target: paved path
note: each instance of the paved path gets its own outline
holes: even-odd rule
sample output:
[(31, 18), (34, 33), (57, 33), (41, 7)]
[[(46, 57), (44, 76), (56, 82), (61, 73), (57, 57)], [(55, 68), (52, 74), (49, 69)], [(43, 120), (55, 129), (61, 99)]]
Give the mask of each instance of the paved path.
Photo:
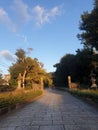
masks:
[(61, 92), (54, 90), (46, 90), (45, 93), (45, 95), (38, 100), (14, 112), (9, 114), (4, 118), (0, 119), (0, 130), (98, 130), (98, 111), (94, 109), (94, 108), (79, 100), (72, 96), (66, 92)]

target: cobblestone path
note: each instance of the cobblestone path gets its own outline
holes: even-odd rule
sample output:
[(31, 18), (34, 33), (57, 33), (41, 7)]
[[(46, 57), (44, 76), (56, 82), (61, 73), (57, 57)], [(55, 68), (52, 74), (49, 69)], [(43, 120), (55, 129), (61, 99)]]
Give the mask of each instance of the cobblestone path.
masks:
[(54, 90), (49, 90), (49, 89), (45, 91), (45, 95), (41, 97), (41, 98), (34, 102), (29, 104), (26, 106), (20, 109), (8, 114), (7, 116), (0, 119), (0, 130), (98, 130), (98, 111), (94, 108), (74, 97), (68, 93)]

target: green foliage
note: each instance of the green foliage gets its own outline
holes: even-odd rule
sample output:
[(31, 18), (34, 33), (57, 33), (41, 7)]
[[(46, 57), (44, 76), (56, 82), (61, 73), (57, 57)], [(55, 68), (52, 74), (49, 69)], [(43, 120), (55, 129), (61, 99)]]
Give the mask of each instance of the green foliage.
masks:
[(90, 13), (86, 12), (83, 12), (85, 13), (81, 15), (81, 19), (82, 21), (80, 23), (80, 30), (82, 30), (82, 33), (80, 34), (78, 34), (78, 38), (80, 39), (82, 44), (84, 44), (84, 46), (87, 46), (91, 48), (95, 47), (98, 51), (98, 1), (96, 0), (95, 0), (95, 4), (93, 9)]
[(0, 92), (12, 91), (16, 88), (9, 85), (0, 85)]
[(95, 0), (94, 6), (93, 10), (89, 13), (87, 11), (82, 14), (81, 17), (80, 27), (79, 27), (82, 32), (81, 34), (78, 34), (78, 37), (81, 42), (84, 46), (82, 50), (78, 49), (76, 55), (68, 54), (62, 57), (60, 61), (60, 63), (55, 64), (54, 67), (56, 67), (56, 72), (54, 74), (53, 79), (54, 85), (59, 86), (66, 86), (67, 84), (67, 78), (69, 74), (72, 78), (72, 82), (79, 82), (81, 84), (85, 84), (90, 86), (90, 74), (92, 70), (96, 75), (97, 82), (98, 84), (98, 52), (95, 50), (98, 50), (98, 0)]
[(44, 79), (44, 87), (53, 87), (53, 73), (49, 72), (51, 73), (47, 73)]
[(51, 85), (52, 85), (52, 79), (46, 72), (43, 68), (43, 64), (40, 62), (39, 62), (37, 58), (32, 59), (31, 57), (26, 57), (26, 52), (22, 49), (17, 49), (16, 53), (17, 59), (16, 63), (13, 64), (9, 69), (9, 70), (11, 77), (10, 84), (13, 86), (17, 86), (17, 83), (19, 78), (19, 74), (21, 74), (21, 78), (22, 84), (24, 83), (26, 89), (29, 88), (31, 89), (32, 88), (32, 84), (36, 84), (35, 83), (39, 84), (41, 83), (41, 79), (42, 77), (46, 86), (46, 81), (48, 86)]
[[(83, 49), (78, 49), (76, 55), (68, 54), (62, 57), (60, 61), (61, 62), (55, 65), (56, 69), (56, 73), (55, 71), (53, 78), (55, 86), (67, 86), (68, 76), (70, 75), (72, 79), (72, 82), (79, 82), (81, 84), (85, 84), (90, 86), (90, 76), (91, 70), (94, 70), (96, 64), (97, 67), (98, 61), (96, 62), (94, 61), (95, 55), (94, 56), (89, 48), (85, 48)], [(95, 70), (96, 78), (97, 78), (98, 73), (97, 69), (95, 69), (96, 71)]]
[(19, 48), (21, 49), (17, 49), (15, 54), (17, 57), (17, 61), (18, 63), (23, 62), (24, 62), (26, 55), (25, 57), (26, 53), (23, 49)]
[(78, 96), (86, 100), (90, 100), (95, 102), (98, 103), (98, 89), (97, 91), (93, 90), (71, 90), (70, 92), (74, 95)]
[(71, 54), (66, 54), (68, 55), (63, 56), (60, 61), (60, 63), (56, 64), (55, 67), (57, 68), (55, 73), (54, 74), (54, 84), (57, 86), (65, 86), (67, 83), (67, 79), (68, 75), (72, 75), (74, 77), (73, 75), (76, 74), (72, 72), (74, 72), (76, 68), (75, 63), (75, 55)]
[(5, 81), (2, 76), (2, 74), (0, 74), (0, 84), (1, 86), (4, 82), (5, 84)]
[(41, 95), (42, 95), (42, 91), (38, 90), (40, 91), (33, 92), (35, 91), (30, 91), (26, 92), (22, 90), (22, 91), (13, 92), (9, 92), (1, 94), (0, 95), (0, 108), (2, 108), (9, 107), (13, 105), (26, 103)]
[(78, 48), (76, 56), (77, 62), (77, 66), (76, 77), (80, 83), (88, 84), (90, 81), (90, 74), (93, 67), (92, 66), (92, 52), (87, 48), (85, 49), (79, 50)]

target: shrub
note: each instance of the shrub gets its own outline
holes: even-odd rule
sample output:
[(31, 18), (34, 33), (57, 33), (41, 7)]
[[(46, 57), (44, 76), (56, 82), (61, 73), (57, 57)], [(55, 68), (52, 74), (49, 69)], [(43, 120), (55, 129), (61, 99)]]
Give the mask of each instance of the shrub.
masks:
[(9, 85), (0, 85), (0, 92), (2, 92), (11, 91), (15, 89), (15, 88)]
[(34, 99), (36, 97), (41, 95), (42, 93), (43, 92), (39, 90), (37, 91), (33, 92), (35, 91), (23, 91), (9, 92), (4, 93), (0, 94), (0, 108), (9, 107), (13, 105), (19, 104), (23, 104), (29, 102), (29, 101)]

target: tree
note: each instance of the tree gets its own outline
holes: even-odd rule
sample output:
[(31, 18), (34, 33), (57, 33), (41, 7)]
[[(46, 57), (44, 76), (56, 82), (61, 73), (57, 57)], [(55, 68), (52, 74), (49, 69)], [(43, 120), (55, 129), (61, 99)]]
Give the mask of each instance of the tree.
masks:
[(56, 67), (56, 70), (53, 77), (54, 83), (57, 86), (65, 86), (67, 82), (67, 78), (69, 74), (72, 78), (72, 81), (79, 82), (83, 84), (88, 84), (90, 81), (90, 72), (93, 70), (98, 76), (98, 52), (95, 50), (98, 50), (98, 0), (95, 0), (94, 2), (94, 6), (93, 10), (89, 13), (87, 11), (82, 14), (81, 16), (81, 20), (79, 28), (82, 32), (82, 33), (77, 35), (77, 36), (81, 42), (84, 46), (82, 50), (78, 49), (76, 55), (68, 54), (62, 57), (60, 61), (60, 63), (55, 64), (54, 67)]
[(84, 82), (84, 84), (88, 84), (89, 82), (90, 74), (92, 67), (92, 52), (89, 50), (91, 49), (85, 48), (81, 49), (82, 50), (78, 49), (76, 52), (78, 53), (76, 54), (77, 64), (76, 62), (77, 66), (76, 77), (79, 82), (83, 84)]
[(5, 82), (3, 78), (1, 72), (0, 74), (0, 85), (1, 85)]
[(84, 44), (85, 48), (86, 47), (92, 48), (91, 49), (95, 47), (98, 51), (98, 0), (95, 0), (94, 6), (93, 10), (89, 13), (87, 12), (83, 12), (85, 13), (81, 15), (81, 19), (82, 21), (80, 23), (80, 28), (79, 26), (80, 30), (84, 31), (80, 34), (78, 34), (78, 38), (80, 39), (82, 44)]
[(70, 75), (72, 79), (72, 82), (78, 82), (82, 84), (86, 84), (88, 85), (90, 81), (90, 73), (93, 67), (94, 69), (96, 61), (95, 63), (94, 61), (94, 55), (92, 55), (92, 53), (89, 48), (84, 48), (80, 50), (79, 48), (76, 52), (76, 55), (70, 54), (65, 55), (61, 58), (60, 63), (54, 65), (55, 68), (56, 66), (56, 72), (54, 74), (53, 79), (55, 86), (66, 86), (67, 84), (69, 74)]
[(94, 4), (96, 9), (97, 7), (98, 9), (98, 0), (95, 0)]
[[(23, 49), (17, 49), (16, 53), (15, 53), (17, 56), (18, 57), (16, 63), (13, 64), (9, 69), (9, 71), (11, 75), (11, 81), (10, 81), (13, 85), (17, 86), (18, 77), (19, 79), (21, 82), (21, 86), (24, 87), (32, 87), (32, 84), (40, 84), (41, 82), (41, 78), (43, 78), (43, 80), (46, 80), (47, 76), (47, 74), (45, 70), (43, 68), (43, 64), (40, 62), (39, 62), (37, 58), (32, 59), (31, 57), (26, 57), (25, 52)], [(19, 77), (20, 75), (21, 77), (20, 79)]]
[[(89, 53), (91, 53), (90, 58), (91, 62), (90, 63), (90, 67), (89, 71), (94, 71), (97, 75), (98, 73), (98, 52), (94, 50), (98, 50), (98, 0), (94, 0), (94, 6), (91, 12), (90, 13), (86, 12), (83, 12), (85, 13), (81, 15), (81, 17), (80, 30), (83, 32), (80, 34), (78, 34), (78, 38), (82, 41), (80, 42), (84, 45), (84, 49), (85, 48), (91, 49), (88, 51), (92, 51)], [(86, 59), (86, 54), (85, 57)]]
[(17, 62), (20, 62), (18, 63), (23, 62), (24, 62), (26, 55), (26, 53), (23, 49), (19, 48), (21, 49), (17, 49), (15, 54), (17, 57)]
[(76, 69), (77, 67), (76, 66), (75, 55), (71, 54), (67, 54), (65, 55), (61, 58), (60, 63), (55, 64), (54, 67), (56, 67), (56, 72), (55, 72), (53, 77), (55, 86), (63, 86), (67, 85), (67, 81), (68, 75), (72, 76), (73, 80), (75, 80)]
[(45, 74), (44, 83), (44, 87), (53, 87), (53, 72), (49, 72), (51, 73), (47, 73)]

